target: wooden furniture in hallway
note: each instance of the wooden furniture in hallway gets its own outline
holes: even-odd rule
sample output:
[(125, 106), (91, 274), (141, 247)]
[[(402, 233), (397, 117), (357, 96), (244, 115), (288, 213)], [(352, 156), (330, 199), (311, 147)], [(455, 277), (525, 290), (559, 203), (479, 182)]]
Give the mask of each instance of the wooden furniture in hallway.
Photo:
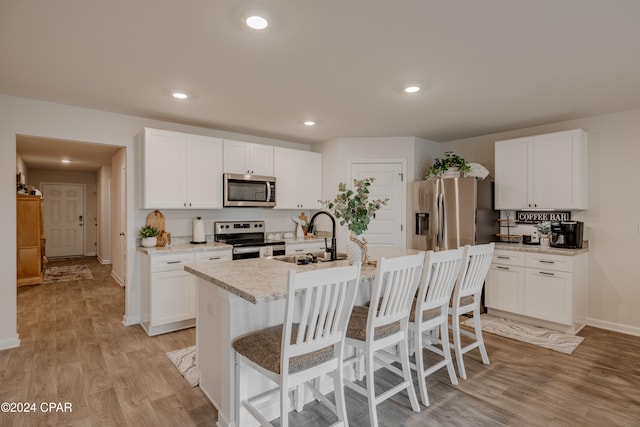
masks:
[(43, 284), (45, 262), (45, 236), (43, 228), (43, 197), (34, 195), (17, 195), (16, 202), (17, 255), (17, 286)]

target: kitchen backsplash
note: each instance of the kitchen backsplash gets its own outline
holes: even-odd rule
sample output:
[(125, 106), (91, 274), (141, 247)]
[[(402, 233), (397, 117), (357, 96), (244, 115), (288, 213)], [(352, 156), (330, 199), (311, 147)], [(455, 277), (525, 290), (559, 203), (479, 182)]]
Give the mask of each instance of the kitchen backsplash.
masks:
[(310, 218), (311, 214), (309, 210), (280, 210), (257, 208), (228, 208), (220, 210), (192, 210), (188, 211), (176, 210), (160, 210), (165, 218), (165, 228), (167, 232), (171, 233), (173, 243), (177, 244), (190, 242), (193, 230), (192, 221), (198, 217), (201, 217), (205, 224), (205, 235), (207, 241), (213, 241), (213, 222), (220, 221), (265, 220), (265, 232), (270, 233), (278, 233), (295, 232), (296, 224), (291, 217), (299, 217), (302, 211)]

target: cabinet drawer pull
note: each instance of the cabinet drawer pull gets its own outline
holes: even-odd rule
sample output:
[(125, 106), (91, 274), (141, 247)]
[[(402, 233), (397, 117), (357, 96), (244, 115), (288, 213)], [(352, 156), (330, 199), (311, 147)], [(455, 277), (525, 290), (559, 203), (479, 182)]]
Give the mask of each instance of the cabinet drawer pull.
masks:
[(508, 267), (498, 266), (495, 268), (502, 270), (510, 270)]
[(555, 276), (555, 274), (553, 273), (541, 271), (540, 270), (539, 274), (549, 276)]
[(511, 258), (508, 256), (495, 256), (499, 259), (503, 259), (507, 260)]
[(222, 258), (219, 256), (215, 257), (211, 257), (207, 259), (211, 260), (218, 260)]
[(551, 264), (555, 264), (555, 261), (543, 260), (539, 260), (539, 263)]
[(182, 263), (182, 261), (168, 261), (167, 264), (178, 264)]

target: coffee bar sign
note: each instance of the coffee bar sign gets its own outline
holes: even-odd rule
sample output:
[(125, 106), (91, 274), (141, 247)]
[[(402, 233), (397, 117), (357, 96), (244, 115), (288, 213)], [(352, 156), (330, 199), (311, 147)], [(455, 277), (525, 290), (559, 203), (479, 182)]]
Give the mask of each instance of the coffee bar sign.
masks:
[(551, 222), (566, 221), (570, 221), (571, 214), (569, 211), (565, 212), (557, 211), (552, 212), (534, 211), (516, 211), (516, 222), (524, 224), (538, 224), (536, 223), (551, 221)]

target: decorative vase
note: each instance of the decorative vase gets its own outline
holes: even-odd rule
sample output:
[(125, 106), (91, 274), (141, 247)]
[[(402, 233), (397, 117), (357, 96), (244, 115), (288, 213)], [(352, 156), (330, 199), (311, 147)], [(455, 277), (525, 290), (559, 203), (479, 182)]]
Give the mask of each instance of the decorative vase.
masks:
[(455, 178), (460, 177), (460, 171), (458, 167), (451, 167), (442, 173), (442, 178)]
[(366, 257), (366, 249), (367, 241), (360, 235), (355, 235), (354, 233), (350, 233), (349, 238), (346, 249), (347, 249), (347, 259), (350, 264), (359, 263), (364, 264)]
[(144, 247), (149, 247), (147, 248), (154, 247), (157, 245), (157, 237), (147, 237), (141, 239), (141, 245)]

